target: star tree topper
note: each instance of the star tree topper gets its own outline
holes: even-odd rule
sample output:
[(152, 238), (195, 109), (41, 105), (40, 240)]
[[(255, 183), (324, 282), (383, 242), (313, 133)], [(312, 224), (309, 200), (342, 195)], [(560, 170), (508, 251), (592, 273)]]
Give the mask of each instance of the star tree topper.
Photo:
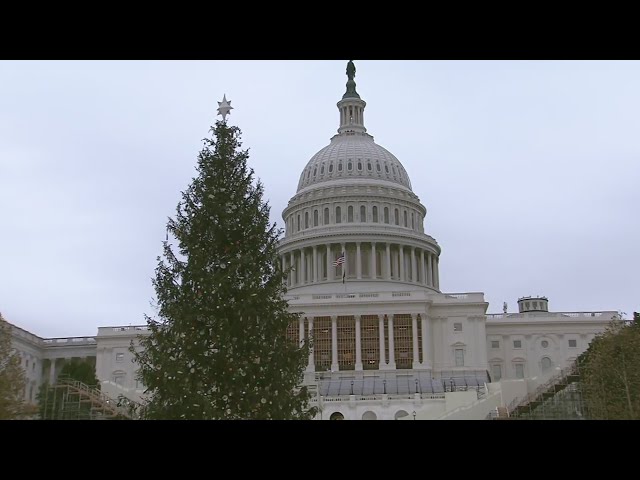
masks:
[(231, 102), (226, 100), (226, 93), (223, 97), (223, 101), (222, 102), (218, 102), (219, 106), (218, 111), (218, 115), (222, 115), (223, 121), (225, 121), (227, 115), (230, 115), (230, 110), (234, 108), (230, 106)]

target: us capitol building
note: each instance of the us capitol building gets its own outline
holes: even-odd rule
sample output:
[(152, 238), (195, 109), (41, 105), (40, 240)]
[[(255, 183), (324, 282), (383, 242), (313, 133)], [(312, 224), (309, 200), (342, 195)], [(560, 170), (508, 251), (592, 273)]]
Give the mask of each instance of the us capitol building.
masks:
[[(486, 314), (488, 305), (482, 292), (447, 293), (441, 289), (439, 262), (442, 247), (425, 230), (426, 208), (412, 190), (410, 178), (398, 158), (376, 143), (365, 127), (365, 102), (356, 91), (354, 63), (348, 62), (346, 92), (338, 103), (339, 127), (327, 146), (314, 155), (302, 170), (296, 192), (282, 213), (286, 228), (278, 249), (283, 268), (293, 267), (287, 282), (290, 311), (302, 313), (298, 324), (290, 326), (287, 334), (299, 341), (313, 334), (314, 344), (303, 379), (314, 394), (313, 404), (319, 407), (318, 419), (391, 419), (484, 418), (489, 410), (529, 391), (559, 368), (569, 365), (609, 323), (617, 312), (549, 312), (547, 297), (524, 297), (518, 300), (518, 313)], [(148, 331), (146, 326), (108, 326), (99, 328), (96, 337), (44, 339), (13, 326), (13, 345), (21, 352), (28, 379), (25, 398), (32, 402), (42, 382), (53, 382), (65, 359), (76, 357), (95, 357), (97, 376), (104, 392), (114, 398), (121, 394), (138, 401), (143, 394), (143, 386), (135, 380), (136, 366), (128, 349), (131, 340)]]

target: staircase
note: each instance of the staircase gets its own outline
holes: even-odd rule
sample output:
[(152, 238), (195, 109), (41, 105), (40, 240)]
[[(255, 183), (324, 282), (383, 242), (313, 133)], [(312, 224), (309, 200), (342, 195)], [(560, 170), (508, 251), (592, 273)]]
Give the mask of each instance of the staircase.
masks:
[[(541, 418), (559, 418), (552, 414), (546, 415), (542, 411), (542, 416), (535, 410), (542, 408), (546, 404), (569, 386), (579, 381), (579, 375), (577, 365), (574, 363), (567, 368), (562, 370), (556, 375), (552, 377), (546, 382), (538, 387), (535, 392), (530, 393), (521, 399), (516, 398), (506, 409), (506, 417), (502, 416), (496, 416), (491, 418), (508, 418), (512, 419), (531, 418), (534, 416)], [(572, 397), (567, 401), (575, 401)], [(579, 393), (579, 389), (575, 390)]]
[[(44, 419), (89, 419), (93, 420), (102, 419), (134, 419), (139, 418), (140, 405), (123, 397), (115, 400), (103, 393), (97, 388), (70, 378), (60, 377), (57, 384), (51, 387), (54, 391), (53, 399), (49, 402), (51, 406), (51, 416), (47, 416), (48, 408), (45, 408)], [(62, 390), (61, 406), (58, 411), (54, 406), (58, 396), (54, 394), (57, 390)], [(89, 405), (89, 409), (80, 407), (84, 405)]]

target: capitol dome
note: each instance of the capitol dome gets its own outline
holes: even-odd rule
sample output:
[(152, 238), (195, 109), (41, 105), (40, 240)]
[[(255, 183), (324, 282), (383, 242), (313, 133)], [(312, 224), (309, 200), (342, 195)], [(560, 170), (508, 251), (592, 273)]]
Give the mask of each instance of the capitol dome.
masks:
[(290, 200), (282, 215), (285, 222), (285, 234), (278, 244), (283, 269), (290, 269), (287, 285), (291, 292), (320, 295), (334, 290), (337, 283), (349, 282), (351, 288), (361, 292), (395, 291), (401, 292), (411, 287), (439, 292), (439, 263), (440, 248), (435, 239), (425, 233), (424, 226), (427, 211), (413, 191), (408, 174), (398, 159), (386, 149), (376, 144), (364, 125), (365, 102), (356, 91), (354, 63), (350, 61), (347, 67), (347, 90), (337, 105), (339, 112), (339, 127), (329, 144), (311, 158), (302, 171), (296, 192)]
[(328, 146), (322, 149), (312, 157), (303, 171), (298, 184), (298, 192), (309, 187), (325, 182), (337, 180), (345, 180), (349, 183), (356, 179), (371, 179), (398, 184), (411, 190), (411, 184), (406, 171), (397, 158), (386, 149), (376, 144), (371, 136), (366, 134), (335, 135)]

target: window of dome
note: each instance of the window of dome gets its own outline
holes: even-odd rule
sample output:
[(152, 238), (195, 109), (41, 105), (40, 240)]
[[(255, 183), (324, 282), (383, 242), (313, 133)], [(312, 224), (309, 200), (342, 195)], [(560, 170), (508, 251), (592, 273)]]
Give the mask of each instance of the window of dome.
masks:
[(297, 231), (300, 231), (300, 222), (301, 218), (300, 215), (297, 215)]
[(399, 226), (399, 211), (396, 207), (395, 212), (395, 225)]
[(340, 206), (337, 206), (335, 212), (336, 217), (335, 218), (335, 223), (341, 223), (341, 210)]
[(325, 208), (324, 211), (324, 220), (323, 224), (326, 225), (328, 225), (330, 221), (329, 218), (329, 208)]
[(407, 212), (405, 209), (404, 214), (404, 226), (407, 227), (408, 227), (408, 219)]
[(379, 163), (376, 163), (376, 168), (377, 172), (381, 172), (381, 168)]
[(329, 173), (332, 173), (333, 171), (333, 163), (330, 163), (328, 169)]
[(414, 214), (412, 211), (411, 216), (411, 221), (412, 227), (411, 227), (414, 231), (415, 229), (415, 223)]
[(341, 172), (343, 168), (342, 167), (342, 161), (340, 161), (339, 160), (338, 165), (337, 167), (339, 172)]
[(351, 161), (352, 160), (349, 160), (347, 165), (347, 169), (348, 171), (352, 171), (353, 167), (353, 165)]
[(324, 175), (324, 169), (325, 171), (324, 163), (321, 167), (320, 174), (323, 175)]
[(367, 162), (367, 169), (368, 171), (372, 171), (372, 166), (370, 162)]
[(311, 172), (310, 168), (308, 171), (307, 169), (307, 173), (306, 177), (308, 181)]
[(372, 210), (373, 222), (376, 223), (378, 222), (378, 210), (377, 206), (373, 206)]
[(385, 162), (385, 171), (388, 175), (389, 173), (389, 168), (387, 164)]
[(366, 208), (363, 204), (360, 208), (360, 221), (362, 222), (366, 222)]
[(359, 159), (357, 165), (357, 167), (358, 171), (362, 171), (363, 168), (362, 163)]
[(314, 169), (313, 176), (315, 177), (317, 173), (317, 165)]
[(313, 221), (314, 227), (317, 227), (319, 222), (319, 215), (318, 210), (314, 210), (314, 219)]
[(347, 221), (350, 222), (350, 223), (354, 221), (353, 217), (354, 215), (354, 211), (353, 206), (349, 206), (348, 209), (348, 217)]
[(397, 175), (397, 171), (394, 164), (393, 166), (392, 164), (392, 168), (394, 176)]
[(384, 207), (384, 222), (385, 224), (389, 224), (389, 211), (388, 207)]
[(309, 228), (309, 213), (307, 212), (305, 212), (305, 229)]

